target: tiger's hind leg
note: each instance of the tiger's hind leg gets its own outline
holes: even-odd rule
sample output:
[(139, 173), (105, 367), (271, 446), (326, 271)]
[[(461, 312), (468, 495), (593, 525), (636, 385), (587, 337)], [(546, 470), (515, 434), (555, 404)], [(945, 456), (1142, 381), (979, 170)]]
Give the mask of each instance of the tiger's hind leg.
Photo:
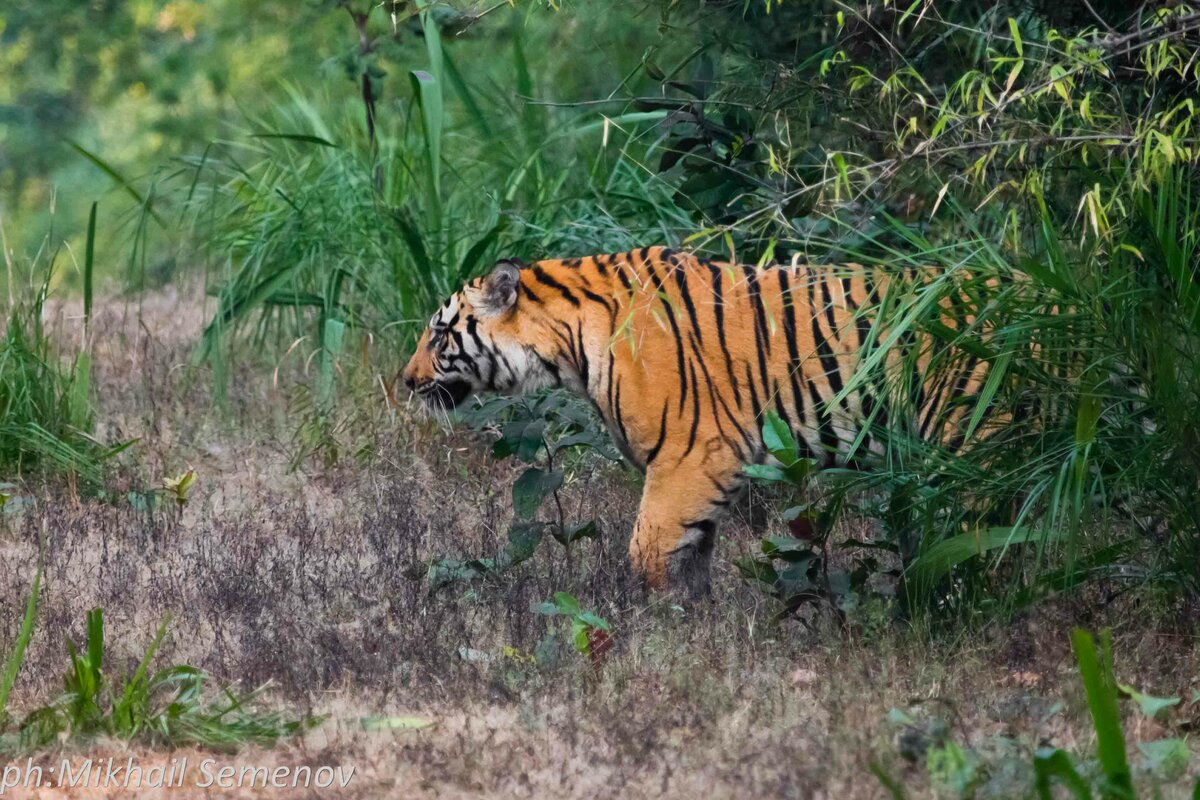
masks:
[(652, 589), (676, 589), (691, 599), (706, 595), (710, 587), (711, 560), (716, 538), (716, 519), (728, 504), (730, 496), (740, 484), (737, 465), (732, 465), (714, 477), (710, 467), (681, 465), (669, 470), (652, 467), (648, 472), (640, 509), (630, 546), (630, 557), (633, 568)]

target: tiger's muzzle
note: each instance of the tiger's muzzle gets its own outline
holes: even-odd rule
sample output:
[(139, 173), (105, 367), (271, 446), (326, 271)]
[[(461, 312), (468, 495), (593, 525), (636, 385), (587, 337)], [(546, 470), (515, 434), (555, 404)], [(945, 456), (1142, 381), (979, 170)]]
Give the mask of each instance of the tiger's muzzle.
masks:
[(468, 398), (472, 392), (472, 387), (470, 383), (461, 379), (438, 380), (426, 380), (418, 383), (415, 379), (405, 377), (405, 385), (428, 406), (436, 410), (450, 411), (454, 409)]

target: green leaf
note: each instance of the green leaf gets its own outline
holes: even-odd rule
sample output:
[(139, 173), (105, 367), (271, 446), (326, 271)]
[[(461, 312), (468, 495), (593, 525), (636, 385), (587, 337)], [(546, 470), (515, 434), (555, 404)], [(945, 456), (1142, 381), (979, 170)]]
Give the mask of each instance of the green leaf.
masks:
[(75, 428), (81, 430), (89, 430), (89, 414), (90, 382), (92, 361), (89, 353), (85, 350), (80, 352), (76, 358), (68, 395), (68, 421)]
[(163, 228), (167, 227), (164, 221), (154, 209), (150, 207), (141, 193), (124, 177), (112, 166), (97, 155), (89, 151), (72, 139), (66, 138), (65, 143), (93, 164), (117, 183), (124, 188), (126, 192), (142, 206), (148, 210), (151, 217)]
[(1015, 48), (1018, 56), (1023, 56), (1023, 44), (1017, 21), (1013, 18), (1009, 16), (1008, 21), (1009, 28), (1012, 36)]
[(743, 472), (753, 478), (759, 480), (765, 481), (788, 482), (789, 478), (780, 467), (762, 464), (751, 464), (743, 466)]
[(762, 434), (764, 445), (771, 454), (786, 466), (790, 465), (797, 460), (797, 445), (789, 425), (774, 411), (766, 411), (762, 429)]
[(514, 525), (509, 533), (508, 542), (497, 561), (500, 569), (505, 569), (527, 560), (534, 555), (544, 535), (547, 525), (540, 522), (521, 522)]
[(869, 766), (870, 770), (876, 777), (888, 792), (892, 800), (906, 800), (907, 796), (902, 785), (887, 772), (881, 765), (876, 762), (872, 761)]
[(444, 103), (443, 88), (445, 84), (441, 36), (428, 0), (417, 0), (426, 49), (429, 60), (429, 71), (417, 70), (410, 71), (410, 80), (421, 111), (429, 174), (426, 190), (428, 206), (427, 212), (431, 217), (434, 228), (440, 230), (442, 226), (441, 171), (441, 157), (444, 121)]
[(1168, 781), (1175, 781), (1182, 777), (1187, 771), (1190, 761), (1191, 753), (1185, 740), (1177, 738), (1172, 738), (1157, 741), (1138, 743), (1137, 747), (1146, 759), (1146, 765), (1158, 778)]
[(787, 480), (794, 485), (801, 488), (806, 487), (809, 480), (819, 469), (818, 461), (810, 458), (799, 458), (787, 465), (782, 469)]
[(493, 455), (498, 458), (505, 458), (512, 455), (527, 463), (535, 462), (544, 443), (543, 439), (548, 423), (543, 419), (530, 420), (526, 419), (517, 419), (507, 424), (502, 428), (501, 437), (493, 446)]
[(1052, 788), (1052, 779), (1058, 779), (1068, 790), (1076, 800), (1092, 800), (1092, 795), (1087, 783), (1080, 775), (1071, 762), (1069, 755), (1062, 749), (1040, 748), (1035, 755), (1034, 762), (1036, 792), (1041, 800), (1055, 800)]
[(560, 591), (555, 593), (553, 597), (555, 603), (560, 613), (575, 618), (581, 613), (581, 608), (577, 599), (569, 593)]
[(778, 574), (774, 566), (767, 562), (749, 555), (742, 555), (735, 559), (734, 563), (745, 579), (762, 584), (761, 589), (770, 593), (774, 593), (776, 583), (778, 579)]
[(580, 622), (589, 627), (606, 631), (611, 630), (609, 623), (605, 620), (592, 612), (581, 612), (577, 618)]
[(342, 350), (346, 328), (346, 323), (339, 319), (331, 317), (326, 319), (322, 328), (322, 336), (317, 379), (317, 395), (319, 407), (323, 412), (331, 411), (335, 401), (337, 368), (337, 362)]
[(577, 620), (573, 625), (573, 642), (576, 649), (581, 655), (588, 656), (590, 649), (590, 643), (588, 633), (588, 627)]
[(559, 543), (565, 547), (576, 541), (586, 538), (593, 539), (597, 538), (599, 534), (598, 526), (595, 520), (588, 520), (567, 526), (565, 530), (557, 528), (551, 533)]
[(1119, 684), (1118, 689), (1137, 703), (1143, 714), (1152, 719), (1156, 719), (1171, 707), (1181, 704), (1181, 697), (1171, 697), (1161, 698), (1141, 693), (1129, 685)]
[(87, 636), (87, 658), (89, 666), (97, 672), (103, 669), (104, 637), (103, 612), (101, 608), (94, 608), (88, 612), (86, 620)]
[(762, 552), (769, 556), (779, 556), (791, 553), (803, 553), (807, 554), (812, 552), (812, 544), (792, 537), (777, 536), (763, 539), (761, 543)]
[(936, 543), (915, 559), (908, 567), (905, 573), (906, 580), (919, 587), (931, 587), (954, 567), (972, 558), (996, 549), (1041, 538), (1049, 539), (1057, 535), (1025, 528), (996, 527), (973, 533), (960, 534)]
[(546, 497), (561, 486), (563, 481), (563, 474), (561, 470), (547, 471), (541, 468), (532, 467), (525, 470), (514, 483), (512, 490), (512, 497), (514, 512), (519, 519), (532, 519), (537, 513)]
[(465, 255), (459, 268), (459, 282), (465, 282), (472, 277), (483, 256), (496, 241), (501, 233), (507, 228), (509, 216), (501, 215), (498, 221), (485, 235), (475, 242)]

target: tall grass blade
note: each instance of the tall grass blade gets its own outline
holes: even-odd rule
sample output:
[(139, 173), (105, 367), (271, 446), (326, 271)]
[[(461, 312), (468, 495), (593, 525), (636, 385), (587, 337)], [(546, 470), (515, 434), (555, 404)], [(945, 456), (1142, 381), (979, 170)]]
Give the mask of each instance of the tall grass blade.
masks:
[(98, 203), (94, 201), (91, 206), (87, 228), (83, 281), (83, 289), (85, 348), (87, 345), (90, 328), (93, 300), (93, 291), (95, 256), (95, 249), (96, 227)]
[(159, 225), (165, 229), (166, 225), (164, 221), (153, 208), (148, 205), (146, 197), (136, 189), (132, 182), (128, 180), (110, 164), (99, 156), (85, 148), (74, 140), (68, 138), (64, 140), (66, 144), (77, 152), (111, 178), (127, 192), (138, 204), (142, 206)]
[(286, 140), (319, 145), (337, 149), (338, 145), (322, 137), (308, 134), (269, 132), (263, 133), (250, 134), (252, 138), (265, 139), (282, 139)]
[(426, 190), (428, 206), (427, 211), (432, 217), (434, 229), (441, 237), (443, 214), (441, 192), (442, 147), (444, 118), (444, 74), (441, 35), (431, 10), (431, 4), (426, 0), (417, 0), (429, 63), (429, 71), (415, 70), (410, 73), (411, 82), (421, 110), (429, 180)]
[(104, 629), (102, 608), (94, 608), (87, 613), (87, 654), (88, 662), (97, 673), (103, 669), (104, 642)]
[(485, 140), (489, 141), (493, 140), (495, 133), (491, 123), (476, 99), (473, 92), (447, 51), (443, 51), (442, 56), (445, 75), (466, 111), (469, 118)]
[(1097, 754), (1105, 777), (1101, 795), (1106, 800), (1130, 800), (1134, 797), (1130, 770), (1127, 760), (1118, 704), (1119, 697), (1112, 665), (1111, 632), (1102, 631), (1098, 657), (1096, 642), (1090, 633), (1076, 628), (1072, 633), (1072, 643), (1097, 737)]
[(336, 397), (338, 359), (342, 352), (347, 323), (335, 318), (327, 318), (323, 324), (317, 387), (318, 406), (322, 413), (328, 414), (333, 409)]
[(0, 730), (3, 729), (7, 711), (7, 702), (23, 663), (25, 653), (32, 636), (38, 611), (42, 573), (42, 560), (39, 554), (39, 560), (21, 624), (18, 633), (0, 674)]

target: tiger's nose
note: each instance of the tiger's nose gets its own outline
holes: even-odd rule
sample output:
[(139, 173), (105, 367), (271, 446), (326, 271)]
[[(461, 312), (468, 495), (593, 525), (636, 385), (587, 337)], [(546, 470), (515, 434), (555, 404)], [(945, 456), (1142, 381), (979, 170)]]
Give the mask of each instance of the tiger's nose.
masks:
[(403, 377), (404, 384), (409, 391), (415, 391), (417, 384), (416, 377), (410, 374), (405, 374)]

